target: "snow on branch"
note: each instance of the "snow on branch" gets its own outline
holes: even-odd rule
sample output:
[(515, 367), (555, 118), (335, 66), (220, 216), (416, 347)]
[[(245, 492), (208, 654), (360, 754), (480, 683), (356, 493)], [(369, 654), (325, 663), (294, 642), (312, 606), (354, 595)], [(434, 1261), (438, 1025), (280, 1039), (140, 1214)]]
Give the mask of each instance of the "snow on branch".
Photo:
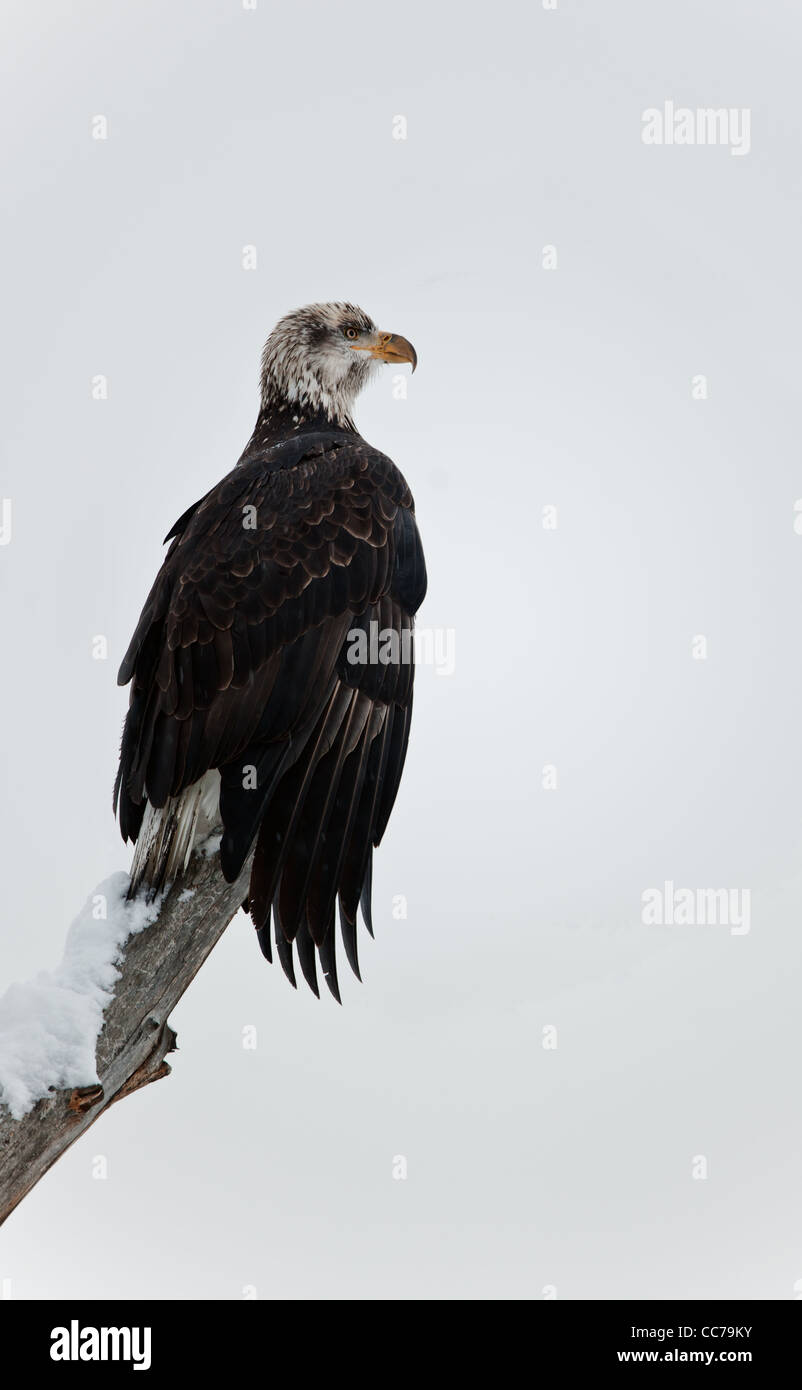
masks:
[(167, 1018), (246, 896), (250, 863), (234, 885), (223, 881), (217, 855), (199, 850), (181, 881), (152, 905), (124, 900), (129, 876), (119, 872), (98, 886), (69, 930), (61, 965), (24, 984), (13, 984), (0, 999), (0, 1224), (68, 1147), (114, 1102), (171, 1071), (164, 1058), (176, 1045)]
[(129, 875), (119, 872), (98, 886), (68, 931), (63, 959), (56, 971), (39, 973), (31, 982), (13, 984), (0, 999), (0, 1105), (6, 1105), (14, 1120), (19, 1120), (52, 1090), (85, 1086), (98, 1082), (94, 1053), (105, 1010), (112, 1001), (120, 972), (117, 965), (126, 941), (157, 918), (159, 904), (146, 905), (143, 901), (126, 902)]

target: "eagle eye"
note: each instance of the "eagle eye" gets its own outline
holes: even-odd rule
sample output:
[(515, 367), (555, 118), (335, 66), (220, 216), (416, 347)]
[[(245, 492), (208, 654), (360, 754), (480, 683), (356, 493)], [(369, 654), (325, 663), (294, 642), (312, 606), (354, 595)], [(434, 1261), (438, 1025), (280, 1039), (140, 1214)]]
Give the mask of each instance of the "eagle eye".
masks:
[(358, 335), (356, 328), (351, 326), (344, 329), (345, 336), (349, 339), (354, 340)]

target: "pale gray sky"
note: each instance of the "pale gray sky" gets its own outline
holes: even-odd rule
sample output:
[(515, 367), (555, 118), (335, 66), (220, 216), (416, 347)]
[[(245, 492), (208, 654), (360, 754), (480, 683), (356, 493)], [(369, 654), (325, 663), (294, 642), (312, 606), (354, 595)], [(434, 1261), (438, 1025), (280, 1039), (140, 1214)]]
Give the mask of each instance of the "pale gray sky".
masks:
[[(799, 1078), (802, 873), (800, 702), (799, 367), (799, 5), (740, 0), (560, 0), (554, 13), (528, 2), (288, 4), (209, 0), (21, 4), (5, 5), (0, 67), (4, 249), (0, 493), (13, 502), (12, 543), (0, 549), (4, 857), (0, 986), (58, 962), (67, 925), (97, 882), (130, 861), (111, 818), (111, 789), (126, 698), (114, 678), (174, 519), (234, 464), (256, 418), (258, 352), (279, 315), (315, 298), (348, 298), (415, 343), (420, 363), (405, 400), (394, 400), (389, 369), (359, 406), (362, 433), (396, 461), (412, 485), (431, 578), (421, 624), (455, 631), (455, 674), (419, 669), (410, 756), (375, 876), (376, 943), (362, 942), (363, 984), (343, 978), (344, 1007), (290, 988), (260, 957), (248, 919), (236, 918), (173, 1018), (181, 1042), (172, 1077), (114, 1108), (47, 1176), (0, 1232), (0, 1275), (19, 1297), (239, 1298), (247, 1285), (266, 1298), (513, 1297), (791, 1297), (802, 1272)], [(750, 112), (751, 150), (641, 143), (641, 114), (665, 104)], [(750, 890), (750, 927), (645, 925), (641, 895), (668, 882), (684, 888)], [(108, 638), (108, 661), (91, 658), (96, 635)], [(108, 377), (108, 400), (91, 398), (96, 375)], [(94, 116), (107, 117), (108, 139), (92, 140)], [(256, 246), (257, 269), (242, 269), (243, 247)], [(557, 269), (543, 269), (543, 246), (557, 247)]]

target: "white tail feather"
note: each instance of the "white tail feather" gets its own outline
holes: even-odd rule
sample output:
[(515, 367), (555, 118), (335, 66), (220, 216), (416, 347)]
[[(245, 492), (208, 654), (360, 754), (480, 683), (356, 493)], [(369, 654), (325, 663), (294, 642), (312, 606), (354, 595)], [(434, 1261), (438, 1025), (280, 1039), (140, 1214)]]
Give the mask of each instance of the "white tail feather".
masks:
[(220, 826), (219, 804), (220, 776), (216, 770), (211, 770), (177, 797), (169, 799), (164, 808), (156, 809), (148, 801), (137, 841), (132, 866), (129, 896), (134, 896), (143, 885), (150, 896), (178, 878), (187, 868), (196, 840), (204, 838)]

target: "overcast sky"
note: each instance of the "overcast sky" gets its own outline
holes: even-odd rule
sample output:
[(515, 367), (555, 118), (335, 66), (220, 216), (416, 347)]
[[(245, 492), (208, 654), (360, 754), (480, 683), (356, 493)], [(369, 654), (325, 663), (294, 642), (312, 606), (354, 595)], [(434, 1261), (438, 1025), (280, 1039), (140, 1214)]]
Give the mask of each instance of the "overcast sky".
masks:
[[(802, 880), (801, 579), (799, 400), (800, 5), (754, 0), (577, 0), (384, 5), (186, 0), (6, 2), (0, 63), (3, 211), (0, 495), (11, 500), (11, 538), (0, 550), (3, 631), (0, 987), (58, 963), (67, 926), (100, 879), (130, 863), (110, 811), (125, 693), (116, 671), (175, 519), (235, 463), (256, 419), (259, 350), (278, 316), (316, 298), (348, 298), (416, 345), (420, 367), (399, 400), (388, 368), (357, 407), (361, 432), (399, 464), (414, 492), (431, 582), (419, 624), (454, 637), (454, 672), (419, 667), (409, 761), (374, 877), (375, 942), (362, 940), (363, 985), (342, 973), (344, 1007), (291, 988), (260, 956), (249, 919), (237, 916), (171, 1019), (180, 1042), (172, 1076), (115, 1107), (57, 1164), (0, 1231), (0, 1284), (15, 1297), (308, 1298), (791, 1298), (802, 1275), (799, 1071)], [(710, 143), (669, 143), (666, 104), (736, 113)], [(672, 926), (643, 910), (683, 889), (692, 921)], [(647, 110), (659, 111), (664, 143), (642, 140)]]

